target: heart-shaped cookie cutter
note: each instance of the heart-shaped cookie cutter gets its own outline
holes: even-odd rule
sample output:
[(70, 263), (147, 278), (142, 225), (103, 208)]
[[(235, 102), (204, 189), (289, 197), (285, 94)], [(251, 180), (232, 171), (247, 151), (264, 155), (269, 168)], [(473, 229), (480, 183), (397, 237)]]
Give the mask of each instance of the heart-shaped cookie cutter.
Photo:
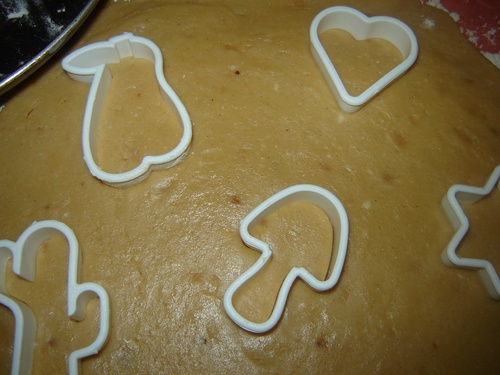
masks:
[[(312, 54), (330, 87), (341, 109), (347, 112), (355, 112), (382, 90), (409, 69), (416, 60), (418, 53), (418, 43), (413, 31), (404, 23), (394, 18), (384, 16), (368, 17), (362, 13), (352, 8), (343, 6), (335, 6), (321, 11), (314, 19), (310, 28), (310, 37)], [(319, 34), (329, 29), (341, 29), (347, 31), (357, 40), (363, 40), (377, 38), (386, 40), (395, 46), (403, 56), (403, 61), (378, 80), (358, 96), (352, 96), (348, 92), (332, 62), (319, 39)]]
[[(300, 278), (312, 288), (318, 291), (325, 291), (335, 287), (340, 277), (346, 256), (348, 240), (348, 219), (347, 214), (340, 200), (330, 192), (318, 186), (305, 184), (290, 187), (281, 191), (269, 198), (259, 205), (240, 222), (240, 236), (246, 245), (262, 253), (256, 262), (230, 285), (225, 293), (223, 303), (227, 314), (238, 326), (252, 333), (263, 333), (272, 329), (278, 322), (283, 312), (290, 289), (296, 278)], [(292, 268), (281, 285), (273, 310), (267, 321), (260, 323), (250, 321), (237, 312), (233, 304), (233, 296), (240, 287), (262, 269), (272, 256), (272, 252), (266, 243), (250, 235), (249, 229), (272, 212), (288, 204), (297, 201), (312, 203), (323, 209), (328, 216), (334, 230), (334, 237), (333, 252), (336, 248), (336, 260), (331, 259), (327, 279), (319, 280), (304, 268)]]
[(462, 258), (457, 255), (457, 249), (465, 236), (469, 228), (469, 222), (460, 204), (465, 203), (473, 204), (491, 193), (497, 184), (500, 191), (500, 164), (494, 170), (486, 183), (483, 187), (479, 187), (456, 184), (451, 186), (442, 200), (442, 205), (452, 224), (456, 232), (445, 249), (442, 254), (442, 259), (445, 264), (452, 267), (457, 267), (478, 269), (482, 280), (489, 294), (493, 299), (500, 300), (500, 279), (494, 267), (489, 261), (482, 259), (466, 258)]
[[(85, 111), (83, 123), (82, 140), (84, 159), (92, 175), (112, 186), (127, 186), (141, 181), (146, 178), (153, 169), (170, 168), (181, 162), (188, 152), (192, 137), (192, 124), (185, 106), (168, 83), (163, 72), (163, 59), (160, 49), (151, 41), (145, 38), (136, 36), (130, 33), (125, 34), (111, 38), (107, 41), (95, 43), (76, 50), (62, 60), (62, 66), (72, 79), (91, 84)], [(132, 170), (122, 173), (109, 173), (102, 170), (96, 162), (96, 154), (99, 118), (112, 77), (110, 72), (106, 65), (112, 63), (118, 63), (125, 57), (133, 57), (146, 59), (154, 63), (154, 68), (163, 99), (174, 111), (178, 116), (183, 128), (183, 134), (177, 146), (165, 154), (152, 156), (145, 156), (140, 164)]]
[(81, 256), (77, 239), (72, 230), (63, 223), (53, 220), (47, 220), (34, 223), (24, 231), (16, 242), (5, 240), (0, 240), (0, 302), (13, 312), (15, 324), (14, 345), (11, 370), (11, 374), (26, 374), (31, 373), (32, 362), (36, 331), (36, 320), (31, 309), (21, 301), (10, 295), (6, 284), (5, 275), (8, 260), (12, 257), (12, 269), (15, 274), (29, 281), (33, 282), (35, 278), (37, 253), (44, 242), (61, 234), (68, 240), (69, 250), (68, 282), (67, 289), (67, 308), (68, 316), (80, 322), (85, 318), (87, 303), (96, 296), (100, 301), (100, 328), (96, 339), (88, 346), (72, 352), (68, 358), (69, 373), (75, 375), (80, 372), (80, 359), (96, 354), (103, 347), (107, 340), (109, 331), (109, 298), (105, 289), (94, 282), (78, 283), (79, 265)]

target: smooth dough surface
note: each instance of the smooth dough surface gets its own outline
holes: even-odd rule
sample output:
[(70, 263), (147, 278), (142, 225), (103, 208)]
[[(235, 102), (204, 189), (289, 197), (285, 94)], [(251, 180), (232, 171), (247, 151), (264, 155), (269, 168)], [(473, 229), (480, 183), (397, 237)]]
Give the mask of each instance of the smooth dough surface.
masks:
[[(107, 345), (96, 355), (81, 361), (81, 374), (184, 373), (231, 374), (235, 373), (442, 374), (500, 373), (500, 302), (490, 299), (476, 271), (445, 267), (440, 256), (454, 232), (441, 206), (441, 198), (454, 183), (482, 186), (500, 160), (500, 72), (462, 36), (450, 16), (417, 0), (343, 1), (369, 16), (386, 15), (400, 19), (411, 27), (419, 40), (419, 56), (413, 68), (353, 115), (340, 110), (311, 54), (308, 29), (315, 14), (337, 2), (296, 0), (263, 1), (213, 0), (187, 1), (103, 0), (73, 40), (44, 67), (4, 98), (0, 118), (0, 238), (14, 240), (34, 221), (56, 219), (73, 228), (82, 252), (80, 282), (93, 281), (105, 287), (111, 300), (111, 329)], [(112, 188), (93, 178), (82, 160), (81, 127), (89, 86), (71, 79), (61, 68), (61, 58), (78, 48), (125, 32), (143, 36), (157, 44), (163, 53), (165, 76), (188, 110), (193, 123), (193, 141), (186, 159), (171, 169), (154, 171), (144, 182), (125, 188)], [(341, 280), (332, 291), (317, 293), (300, 280), (293, 285), (282, 319), (273, 331), (258, 336), (241, 330), (226, 315), (221, 302), (226, 288), (257, 259), (259, 254), (241, 243), (238, 223), (258, 204), (284, 188), (301, 183), (317, 184), (331, 191), (342, 201), (350, 220), (349, 248)], [(182, 131), (162, 99), (150, 63), (129, 59), (112, 68), (114, 76), (102, 122), (99, 157), (103, 167), (113, 171), (128, 170), (146, 154), (160, 154), (175, 145)], [(65, 275), (68, 257), (64, 242), (54, 239), (45, 244), (39, 256), (37, 280), (30, 284), (5, 271), (10, 292), (30, 305), (39, 319), (33, 373), (66, 373), (68, 353), (93, 341), (97, 331), (99, 300), (92, 300), (83, 323), (72, 322), (66, 315)], [(295, 255), (273, 258), (272, 272), (249, 284), (236, 305), (258, 320), (265, 318), (286, 268), (304, 261), (322, 275), (334, 232), (319, 207), (297, 205), (280, 212), (256, 229), (258, 234)], [(500, 221), (499, 190), (478, 206), (466, 208), (471, 217), (471, 232), (460, 251), (489, 259), (500, 269), (497, 228)], [(12, 312), (0, 306), (0, 373), (9, 373), (14, 329)], [(366, 72), (367, 58), (363, 56), (348, 63), (352, 71)], [(368, 43), (364, 53), (379, 53), (381, 47)], [(342, 48), (332, 53), (342, 60)]]

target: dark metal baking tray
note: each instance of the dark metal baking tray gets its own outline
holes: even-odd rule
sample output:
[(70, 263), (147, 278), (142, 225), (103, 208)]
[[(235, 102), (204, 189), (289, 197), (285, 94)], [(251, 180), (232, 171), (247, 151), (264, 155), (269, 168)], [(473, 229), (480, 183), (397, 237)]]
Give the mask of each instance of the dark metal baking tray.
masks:
[(99, 0), (0, 0), (0, 95), (4, 93), (22, 81), (49, 59), (70, 37), (84, 21), (97, 4)]

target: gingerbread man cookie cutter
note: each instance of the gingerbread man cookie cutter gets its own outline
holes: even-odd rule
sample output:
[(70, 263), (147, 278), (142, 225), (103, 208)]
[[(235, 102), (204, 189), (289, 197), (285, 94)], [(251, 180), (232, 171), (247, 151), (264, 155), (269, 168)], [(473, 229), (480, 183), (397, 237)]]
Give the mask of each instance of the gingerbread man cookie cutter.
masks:
[(482, 280), (489, 294), (493, 299), (500, 300), (500, 279), (493, 265), (489, 261), (482, 259), (464, 258), (457, 256), (457, 249), (465, 236), (469, 228), (469, 222), (466, 215), (461, 207), (460, 203), (467, 203), (472, 204), (477, 202), (492, 192), (495, 186), (500, 190), (500, 164), (494, 170), (484, 186), (480, 187), (456, 184), (451, 186), (442, 200), (442, 205), (453, 226), (456, 231), (442, 255), (442, 259), (445, 264), (452, 267), (456, 267), (478, 269)]
[[(136, 36), (130, 33), (125, 34), (111, 38), (107, 41), (94, 43), (76, 50), (62, 60), (62, 68), (75, 80), (91, 84), (84, 115), (82, 137), (82, 143), (84, 159), (92, 175), (106, 183), (113, 186), (126, 186), (137, 183), (146, 178), (152, 170), (172, 167), (182, 161), (187, 154), (192, 138), (192, 124), (188, 113), (182, 102), (168, 83), (163, 72), (163, 59), (160, 49), (152, 42), (145, 38)], [(178, 116), (183, 128), (183, 133), (178, 145), (165, 154), (145, 156), (140, 164), (132, 170), (122, 173), (111, 173), (103, 171), (96, 161), (96, 154), (99, 118), (112, 77), (106, 64), (118, 63), (125, 57), (133, 57), (146, 59), (154, 63), (155, 71), (163, 99), (174, 111)]]
[[(240, 222), (240, 236), (246, 245), (262, 253), (256, 262), (230, 285), (225, 293), (223, 303), (227, 314), (238, 326), (252, 333), (263, 333), (269, 331), (278, 323), (284, 310), (289, 292), (296, 278), (300, 278), (316, 291), (325, 291), (333, 288), (337, 283), (341, 274), (346, 256), (348, 240), (348, 219), (347, 214), (340, 200), (330, 192), (318, 186), (304, 184), (306, 185), (296, 185), (283, 190), (269, 198), (259, 205)], [(264, 267), (273, 254), (268, 244), (250, 235), (249, 230), (252, 226), (274, 211), (288, 204), (297, 201), (312, 203), (323, 209), (328, 216), (334, 230), (334, 242), (332, 251), (336, 251), (336, 259), (330, 261), (330, 266), (327, 278), (320, 281), (304, 268), (292, 268), (281, 285), (273, 310), (268, 320), (262, 323), (253, 322), (243, 317), (235, 308), (233, 304), (233, 296), (238, 289)]]
[[(406, 24), (395, 18), (383, 16), (369, 17), (352, 8), (343, 6), (335, 6), (321, 11), (313, 20), (310, 27), (310, 34), (311, 50), (314, 58), (320, 68), (334, 95), (341, 109), (347, 112), (354, 112), (358, 110), (366, 103), (410, 68), (416, 60), (418, 53), (418, 45), (417, 40), (413, 32)], [(399, 50), (403, 57), (403, 61), (379, 79), (357, 97), (349, 94), (337, 71), (319, 39), (319, 34), (329, 29), (341, 29), (347, 31), (357, 40), (376, 38), (387, 40)]]
[(80, 321), (85, 318), (87, 304), (91, 299), (98, 297), (100, 301), (100, 328), (96, 339), (88, 346), (74, 351), (69, 355), (68, 364), (70, 374), (75, 375), (80, 372), (80, 359), (96, 354), (103, 347), (107, 340), (109, 331), (109, 298), (105, 289), (98, 284), (89, 282), (83, 283), (78, 283), (79, 265), (81, 256), (77, 239), (72, 230), (63, 223), (53, 220), (47, 220), (34, 223), (24, 231), (16, 242), (5, 240), (0, 240), (0, 302), (13, 312), (15, 324), (14, 344), (12, 361), (11, 374), (25, 374), (31, 371), (36, 332), (36, 319), (30, 308), (21, 301), (10, 295), (6, 284), (5, 275), (8, 260), (12, 257), (12, 264), (13, 272), (20, 277), (33, 282), (35, 278), (37, 253), (44, 242), (57, 236), (63, 235), (68, 242), (69, 250), (68, 282), (67, 289), (67, 310), (68, 316), (75, 320)]

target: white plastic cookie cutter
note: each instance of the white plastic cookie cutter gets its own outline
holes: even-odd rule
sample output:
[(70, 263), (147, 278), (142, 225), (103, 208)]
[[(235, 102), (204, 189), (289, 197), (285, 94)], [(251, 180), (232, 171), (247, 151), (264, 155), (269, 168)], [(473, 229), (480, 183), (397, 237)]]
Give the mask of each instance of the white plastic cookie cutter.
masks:
[(459, 203), (475, 203), (491, 193), (497, 184), (500, 191), (500, 165), (498, 165), (489, 178), (484, 187), (480, 187), (461, 185), (457, 184), (450, 187), (447, 193), (442, 200), (442, 206), (449, 217), (456, 232), (442, 254), (442, 259), (445, 264), (449, 266), (478, 269), (482, 280), (489, 294), (493, 299), (500, 300), (500, 279), (493, 265), (488, 261), (483, 259), (461, 258), (456, 253), (457, 249), (467, 232), (469, 227), (469, 222)]
[[(73, 79), (91, 84), (84, 116), (83, 125), (82, 140), (84, 159), (92, 175), (112, 186), (127, 186), (141, 181), (146, 178), (153, 169), (169, 168), (181, 162), (188, 152), (192, 137), (192, 125), (188, 112), (179, 98), (167, 82), (163, 72), (163, 59), (160, 49), (152, 42), (146, 38), (135, 36), (129, 32), (112, 38), (107, 41), (94, 43), (79, 49), (63, 59), (62, 66)], [(96, 154), (99, 118), (112, 77), (106, 64), (115, 63), (126, 57), (144, 58), (154, 63), (155, 71), (163, 99), (177, 113), (183, 128), (183, 134), (177, 146), (165, 154), (153, 156), (146, 156), (136, 168), (123, 173), (109, 173), (102, 170), (96, 162)]]
[[(312, 288), (318, 291), (325, 291), (334, 287), (340, 278), (346, 255), (348, 240), (348, 218), (342, 203), (330, 192), (320, 187), (313, 185), (296, 185), (283, 190), (269, 198), (258, 206), (243, 219), (240, 224), (240, 236), (246, 245), (263, 253), (255, 263), (229, 286), (224, 295), (224, 307), (228, 315), (238, 326), (252, 333), (263, 333), (272, 329), (278, 322), (283, 312), (290, 289), (296, 278), (300, 278)], [(272, 212), (294, 201), (300, 201), (312, 203), (323, 209), (328, 216), (334, 230), (334, 241), (333, 248), (336, 252), (336, 259), (330, 261), (330, 268), (326, 280), (318, 280), (305, 268), (292, 268), (281, 285), (273, 310), (268, 320), (262, 323), (253, 322), (245, 318), (235, 310), (233, 303), (233, 296), (238, 289), (264, 267), (272, 255), (269, 245), (249, 234), (249, 228)]]
[(36, 320), (32, 311), (26, 304), (10, 295), (7, 288), (5, 277), (8, 259), (12, 258), (12, 264), (13, 272), (24, 279), (31, 281), (35, 279), (37, 254), (42, 244), (46, 241), (62, 234), (67, 239), (69, 246), (69, 257), (67, 299), (67, 306), (68, 316), (78, 321), (84, 320), (85, 316), (87, 303), (94, 297), (98, 297), (100, 301), (100, 327), (96, 340), (88, 346), (72, 352), (68, 358), (69, 374), (74, 375), (80, 373), (80, 359), (96, 354), (107, 341), (109, 330), (109, 298), (105, 288), (95, 283), (88, 282), (79, 284), (78, 279), (80, 256), (78, 242), (72, 230), (63, 223), (53, 220), (48, 220), (34, 223), (24, 231), (16, 242), (5, 240), (0, 240), (0, 302), (13, 312), (15, 324), (15, 330), (11, 374), (26, 374), (31, 373), (33, 352), (35, 346)]
[[(330, 87), (341, 109), (348, 112), (355, 112), (382, 90), (409, 69), (416, 60), (418, 53), (418, 43), (413, 31), (405, 24), (399, 20), (384, 16), (368, 17), (362, 13), (352, 8), (343, 6), (335, 6), (321, 11), (314, 19), (310, 28), (310, 37), (312, 54)], [(348, 92), (332, 62), (319, 39), (319, 34), (329, 29), (341, 29), (347, 31), (357, 40), (364, 40), (374, 38), (384, 39), (390, 42), (399, 50), (403, 57), (403, 61), (389, 72), (379, 79), (361, 94), (357, 96), (352, 96)]]

